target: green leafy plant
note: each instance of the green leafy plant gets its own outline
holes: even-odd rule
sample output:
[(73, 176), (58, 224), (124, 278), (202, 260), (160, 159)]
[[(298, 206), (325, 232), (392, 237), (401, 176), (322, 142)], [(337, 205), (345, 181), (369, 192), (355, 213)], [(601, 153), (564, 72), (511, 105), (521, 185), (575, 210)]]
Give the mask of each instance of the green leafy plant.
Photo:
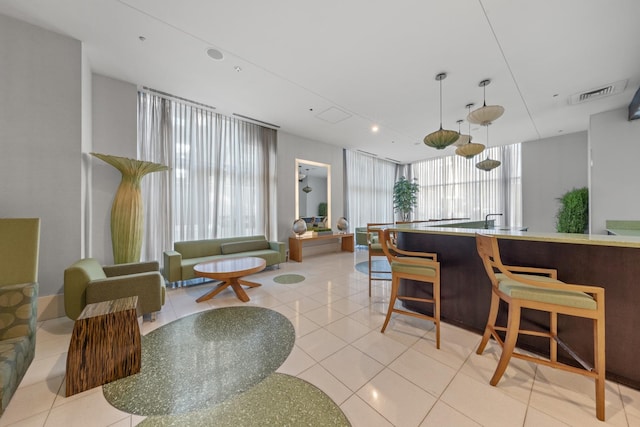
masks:
[(393, 200), (395, 212), (400, 212), (403, 221), (408, 221), (411, 213), (417, 204), (417, 195), (419, 188), (415, 178), (411, 181), (407, 180), (403, 175), (394, 185), (393, 192), (394, 193)]
[(318, 208), (318, 216), (325, 217), (323, 216), (327, 216), (327, 210), (328, 206), (326, 202), (320, 202)]
[(585, 187), (569, 191), (563, 195), (558, 199), (562, 204), (556, 216), (556, 228), (558, 232), (571, 233), (584, 233), (588, 226), (589, 217), (588, 202), (588, 189)]

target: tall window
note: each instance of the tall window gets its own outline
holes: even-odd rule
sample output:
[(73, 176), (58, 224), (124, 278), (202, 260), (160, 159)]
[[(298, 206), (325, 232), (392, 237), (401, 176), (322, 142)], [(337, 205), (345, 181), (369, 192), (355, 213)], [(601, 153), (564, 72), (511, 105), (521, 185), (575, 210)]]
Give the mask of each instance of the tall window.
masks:
[[(470, 160), (457, 156), (451, 156), (412, 163), (412, 176), (417, 178), (420, 188), (417, 207), (413, 218), (422, 219), (462, 218), (481, 219), (488, 213), (503, 213), (502, 217), (495, 218), (504, 225), (513, 226), (522, 226), (521, 171), (520, 143), (511, 145), (490, 148), (475, 158)], [(474, 165), (479, 161), (487, 157), (501, 161), (501, 166), (488, 172), (477, 169)]]
[(397, 173), (398, 165), (392, 162), (380, 159), (355, 151), (345, 150), (345, 170), (347, 219), (353, 228), (360, 227), (372, 222), (392, 222), (394, 218), (393, 205), (393, 188)]
[(144, 259), (161, 259), (163, 251), (172, 248), (175, 241), (261, 234), (274, 239), (276, 230), (275, 197), (276, 131), (215, 113), (208, 109), (164, 98), (141, 90), (138, 95), (138, 157), (170, 166), (169, 173), (151, 174), (142, 181), (145, 204), (146, 231), (142, 250)]

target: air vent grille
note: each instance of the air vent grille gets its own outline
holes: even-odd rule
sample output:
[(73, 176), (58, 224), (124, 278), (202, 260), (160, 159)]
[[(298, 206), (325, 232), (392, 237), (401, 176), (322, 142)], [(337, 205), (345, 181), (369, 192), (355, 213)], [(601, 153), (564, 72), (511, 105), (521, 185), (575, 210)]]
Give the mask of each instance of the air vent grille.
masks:
[(575, 94), (569, 97), (569, 104), (573, 105), (582, 103), (594, 100), (613, 95), (623, 92), (627, 86), (628, 80), (621, 80), (604, 86)]
[(579, 98), (579, 102), (582, 102), (590, 99), (594, 97), (598, 97), (608, 95), (612, 93), (614, 88), (612, 87), (614, 86), (607, 86), (607, 87), (587, 92), (580, 94)]

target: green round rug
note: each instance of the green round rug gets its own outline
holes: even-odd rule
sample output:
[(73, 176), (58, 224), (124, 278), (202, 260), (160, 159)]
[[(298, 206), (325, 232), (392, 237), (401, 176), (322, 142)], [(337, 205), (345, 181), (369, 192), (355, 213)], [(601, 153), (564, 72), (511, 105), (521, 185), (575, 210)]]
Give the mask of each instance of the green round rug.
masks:
[[(389, 263), (386, 259), (382, 259), (378, 260), (373, 260), (372, 262), (373, 270), (379, 271), (372, 274), (372, 278), (377, 279), (391, 279), (391, 271)], [(355, 265), (356, 270), (360, 272), (369, 275), (369, 268), (368, 261), (363, 261)], [(384, 272), (388, 270), (388, 273)]]
[(285, 361), (292, 349), (295, 339), (294, 327), (289, 320), (278, 312), (264, 308), (243, 306), (214, 309), (184, 317), (159, 328), (142, 337), (142, 365), (140, 373), (103, 385), (104, 396), (111, 405), (125, 412), (147, 416), (185, 413), (214, 406), (250, 389), (270, 375)]
[(293, 284), (301, 282), (305, 280), (305, 277), (301, 275), (295, 274), (285, 274), (274, 277), (273, 279), (276, 283), (285, 284)]

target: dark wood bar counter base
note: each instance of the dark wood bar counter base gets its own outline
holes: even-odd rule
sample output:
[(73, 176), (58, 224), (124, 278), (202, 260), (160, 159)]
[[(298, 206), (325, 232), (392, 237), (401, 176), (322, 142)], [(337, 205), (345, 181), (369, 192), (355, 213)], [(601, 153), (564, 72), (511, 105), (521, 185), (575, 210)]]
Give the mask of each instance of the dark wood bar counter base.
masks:
[(88, 304), (75, 322), (72, 334), (67, 358), (66, 373), (66, 397), (139, 372), (141, 367), (141, 339), (138, 320), (137, 296), (92, 304)]
[[(637, 329), (640, 324), (640, 287), (636, 284), (640, 276), (640, 248), (584, 244), (563, 243), (503, 238), (497, 236), (502, 259), (505, 264), (552, 268), (558, 270), (558, 279), (565, 282), (605, 287), (606, 295), (606, 349), (606, 378), (640, 390), (640, 370), (637, 366), (637, 350), (640, 346), (640, 334)], [(408, 250), (438, 253), (441, 269), (441, 317), (443, 321), (481, 334), (486, 324), (491, 298), (491, 285), (477, 252), (474, 235), (431, 234), (427, 233), (401, 232), (399, 236), (398, 247)], [(559, 335), (573, 350), (587, 361), (593, 364), (593, 329), (590, 320), (560, 316), (558, 322)], [(522, 315), (522, 327), (541, 330), (549, 327), (549, 316), (545, 313), (525, 310)], [(516, 346), (548, 357), (548, 340), (527, 336), (520, 336)], [(405, 307), (427, 314), (431, 314), (431, 306), (406, 301)], [(422, 297), (429, 296), (422, 287), (408, 286), (406, 293), (413, 296)], [(575, 365), (575, 361), (562, 350), (558, 349), (558, 359), (565, 363)], [(505, 325), (507, 317), (506, 305), (501, 305), (497, 322)]]

